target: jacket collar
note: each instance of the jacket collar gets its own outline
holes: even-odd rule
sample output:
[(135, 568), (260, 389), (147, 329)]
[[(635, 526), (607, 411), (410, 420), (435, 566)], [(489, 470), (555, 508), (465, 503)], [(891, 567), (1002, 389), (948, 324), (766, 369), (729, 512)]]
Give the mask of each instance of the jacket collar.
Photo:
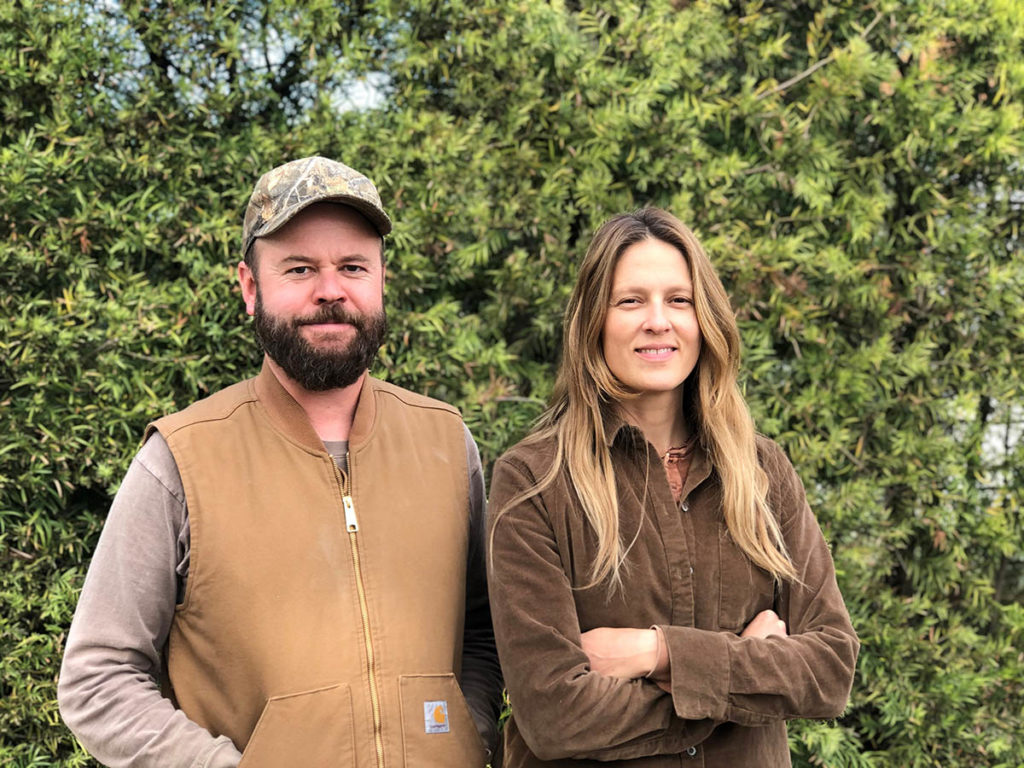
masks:
[[(313, 428), (305, 411), (282, 385), (268, 364), (266, 355), (260, 372), (253, 380), (254, 392), (275, 427), (293, 441), (313, 452), (325, 453), (324, 443)], [(376, 416), (376, 400), (374, 392), (379, 382), (367, 374), (363, 380), (349, 435), (350, 450), (366, 441), (372, 432)]]
[[(636, 426), (626, 421), (614, 407), (609, 407), (603, 410), (606, 446), (611, 450), (616, 442), (634, 457), (645, 450), (660, 460), (652, 444), (647, 441), (642, 431)], [(713, 467), (702, 441), (698, 440), (694, 446), (686, 481), (681, 493), (684, 498), (711, 475)]]

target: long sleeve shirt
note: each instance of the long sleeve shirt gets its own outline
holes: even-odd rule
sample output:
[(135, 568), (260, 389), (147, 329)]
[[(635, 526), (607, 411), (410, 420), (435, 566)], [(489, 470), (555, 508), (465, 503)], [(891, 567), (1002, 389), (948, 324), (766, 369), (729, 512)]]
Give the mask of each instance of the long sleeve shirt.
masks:
[[(115, 498), (91, 563), (68, 638), (59, 681), (58, 695), (62, 717), (90, 753), (108, 766), (187, 766), (191, 768), (234, 768), (242, 755), (227, 736), (215, 736), (191, 721), (161, 693), (160, 683), (164, 668), (163, 652), (177, 605), (181, 600), (188, 575), (190, 552), (189, 516), (182, 484), (173, 456), (161, 435), (156, 432), (136, 455)], [(485, 495), (479, 453), (467, 429), (466, 443), (471, 512), (461, 684), (469, 708), (485, 743), (493, 749), (497, 738), (496, 725), (501, 699), (501, 678), (493, 642), (485, 579), (484, 530)], [(344, 461), (344, 450), (338, 452), (335, 459)]]

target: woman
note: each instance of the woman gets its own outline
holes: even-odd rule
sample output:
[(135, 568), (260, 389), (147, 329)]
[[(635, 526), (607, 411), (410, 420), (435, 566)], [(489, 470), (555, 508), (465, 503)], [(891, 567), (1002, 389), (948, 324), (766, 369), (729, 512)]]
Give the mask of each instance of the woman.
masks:
[(673, 216), (656, 208), (615, 217), (600, 227), (584, 259), (565, 317), (562, 362), (551, 404), (530, 435), (501, 458), (493, 473), (490, 593), (497, 643), (513, 713), (506, 729), (505, 766), (676, 766), (689, 764), (717, 767), (790, 765), (785, 720), (798, 717), (836, 717), (846, 707), (859, 645), (836, 583), (831, 557), (794, 470), (777, 444), (756, 434), (737, 382), (740, 337), (724, 288), (694, 235)]

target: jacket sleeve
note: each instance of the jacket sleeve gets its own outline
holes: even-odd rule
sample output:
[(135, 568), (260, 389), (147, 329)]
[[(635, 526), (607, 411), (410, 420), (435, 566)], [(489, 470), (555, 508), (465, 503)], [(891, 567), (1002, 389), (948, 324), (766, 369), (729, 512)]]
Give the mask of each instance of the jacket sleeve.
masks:
[(489, 577), (492, 611), (498, 650), (516, 724), (528, 746), (540, 759), (585, 758), (607, 761), (681, 752), (707, 735), (707, 727), (694, 737), (687, 724), (675, 717), (671, 697), (648, 680), (618, 680), (592, 672), (581, 646), (581, 633), (571, 585), (557, 538), (550, 524), (543, 496), (535, 496), (502, 511), (509, 501), (534, 484), (528, 470), (502, 458), (495, 466), (491, 492), (491, 566)]
[(497, 724), (501, 706), (503, 684), (494, 638), (486, 579), (486, 542), (485, 523), (486, 505), (483, 475), (479, 453), (474, 440), (466, 428), (466, 445), (469, 476), (469, 498), (470, 520), (467, 559), (465, 618), (463, 638), (461, 686), (468, 706), (490, 755), (496, 750), (498, 738)]
[(683, 718), (714, 718), (756, 727), (778, 719), (837, 717), (843, 712), (851, 689), (859, 643), (838, 587), (829, 548), (807, 503), (802, 483), (778, 445), (769, 442), (763, 464), (771, 485), (770, 497), (775, 511), (780, 516), (784, 539), (798, 576), (798, 582), (786, 582), (779, 592), (775, 608), (787, 626), (788, 637), (743, 638), (728, 632), (713, 632), (680, 626), (662, 626), (669, 653), (672, 696), (676, 714)]
[(157, 682), (161, 673), (161, 653), (169, 631), (176, 601), (179, 542), (187, 531), (187, 517), (181, 485), (173, 459), (163, 439), (155, 434), (136, 456), (116, 496), (86, 578), (69, 634), (59, 679), (58, 700), (62, 718), (89, 753), (107, 766), (172, 765), (193, 768), (234, 768), (241, 756), (228, 737), (216, 737), (189, 719), (161, 694)]

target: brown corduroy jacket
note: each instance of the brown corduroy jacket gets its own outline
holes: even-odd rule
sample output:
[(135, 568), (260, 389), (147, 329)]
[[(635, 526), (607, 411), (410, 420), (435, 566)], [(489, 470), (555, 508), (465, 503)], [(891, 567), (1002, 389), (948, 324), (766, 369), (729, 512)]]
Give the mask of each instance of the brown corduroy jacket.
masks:
[[(679, 505), (674, 502), (662, 462), (638, 429), (624, 424), (609, 439), (619, 496), (621, 536), (632, 544), (622, 573), (623, 589), (610, 595), (607, 583), (586, 589), (597, 542), (563, 473), (550, 488), (494, 518), (514, 496), (535, 484), (551, 465), (554, 443), (514, 447), (494, 468), (490, 500), (493, 531), (489, 585), (496, 640), (514, 715), (506, 727), (505, 768), (536, 766), (631, 766), (647, 768), (688, 765), (712, 768), (790, 765), (785, 719), (837, 717), (843, 712), (851, 687), (859, 644), (838, 588), (829, 548), (806, 501), (802, 484), (782, 450), (769, 439), (758, 437), (758, 457), (770, 481), (769, 503), (779, 522), (800, 581), (776, 587), (770, 575), (752, 564), (728, 536), (722, 514), (720, 482), (706, 455), (697, 447)], [(671, 664), (671, 695), (647, 680), (619, 680), (592, 672), (581, 646), (581, 633), (600, 626), (648, 628), (655, 624), (664, 630)], [(761, 611), (771, 608), (786, 622), (789, 637), (741, 638), (738, 633)]]

